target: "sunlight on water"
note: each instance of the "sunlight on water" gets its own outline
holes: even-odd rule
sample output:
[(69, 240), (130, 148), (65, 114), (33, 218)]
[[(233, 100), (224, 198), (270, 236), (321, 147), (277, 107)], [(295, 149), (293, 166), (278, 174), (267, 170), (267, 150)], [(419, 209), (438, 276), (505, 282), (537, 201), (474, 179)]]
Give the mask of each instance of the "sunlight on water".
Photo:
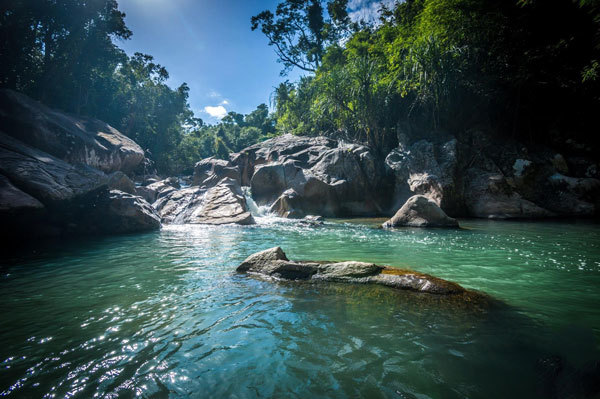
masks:
[[(254, 226), (167, 226), (157, 233), (88, 239), (59, 244), (51, 243), (26, 254), (3, 259), (1, 274), (0, 395), (17, 398), (38, 397), (247, 397), (535, 398), (548, 396), (539, 360), (558, 355), (570, 377), (559, 388), (578, 398), (587, 367), (600, 359), (598, 340), (600, 336), (600, 230), (593, 224), (463, 221), (464, 230), (429, 230), (409, 229), (392, 232), (376, 229), (380, 221), (329, 221), (315, 228), (267, 216)], [(235, 273), (235, 267), (250, 253), (280, 245), (291, 259), (360, 260), (413, 269), (445, 278), (491, 295), (500, 302), (490, 309), (477, 309), (382, 287), (271, 282)]]

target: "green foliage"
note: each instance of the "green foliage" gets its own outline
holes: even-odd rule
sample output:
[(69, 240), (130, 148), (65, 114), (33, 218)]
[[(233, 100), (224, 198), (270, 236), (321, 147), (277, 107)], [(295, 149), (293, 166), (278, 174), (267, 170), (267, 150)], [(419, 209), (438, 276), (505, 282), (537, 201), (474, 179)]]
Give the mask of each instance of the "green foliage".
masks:
[[(284, 66), (283, 74), (295, 67), (308, 72), (316, 72), (322, 62), (323, 54), (328, 46), (338, 41), (349, 28), (349, 20), (346, 8), (348, 0), (332, 0), (326, 3), (326, 8), (321, 0), (286, 0), (278, 4), (275, 14), (268, 10), (262, 12), (251, 18), (251, 27), (253, 31), (260, 28), (269, 40), (269, 45), (273, 46), (277, 55)], [(331, 17), (326, 19), (325, 8)]]
[(204, 158), (214, 156), (221, 159), (228, 159), (231, 152), (237, 152), (249, 146), (272, 137), (276, 134), (274, 118), (268, 113), (268, 108), (265, 104), (261, 104), (253, 111), (246, 115), (230, 112), (216, 125), (197, 126), (193, 131), (185, 134), (176, 151), (177, 170), (189, 173), (193, 170), (195, 163)]
[(274, 121), (269, 117), (267, 106), (263, 104), (248, 117), (231, 111), (219, 128), (203, 127), (202, 121), (194, 116), (187, 103), (189, 88), (185, 83), (174, 90), (167, 85), (168, 72), (149, 55), (137, 53), (129, 57), (113, 43), (113, 39), (128, 39), (132, 33), (126, 26), (116, 0), (10, 0), (0, 4), (0, 86), (24, 92), (50, 106), (75, 114), (94, 117), (105, 121), (136, 141), (156, 163), (159, 172), (166, 174), (178, 173), (184, 170), (190, 171), (194, 163), (205, 157), (216, 155), (225, 159), (231, 151), (254, 143), (274, 133)]
[(482, 124), (497, 132), (535, 140), (545, 140), (550, 129), (585, 132), (594, 122), (593, 116), (600, 105), (600, 85), (598, 80), (600, 52), (600, 22), (597, 1), (558, 0), (553, 2), (506, 0), (405, 0), (389, 10), (383, 10), (381, 24), (377, 26), (363, 26), (344, 41), (331, 42), (324, 50), (320, 63), (313, 66), (314, 75), (301, 78), (297, 83), (283, 82), (274, 93), (276, 125), (279, 131), (305, 135), (326, 134), (365, 142), (384, 154), (394, 144), (399, 133), (445, 130), (457, 133)]

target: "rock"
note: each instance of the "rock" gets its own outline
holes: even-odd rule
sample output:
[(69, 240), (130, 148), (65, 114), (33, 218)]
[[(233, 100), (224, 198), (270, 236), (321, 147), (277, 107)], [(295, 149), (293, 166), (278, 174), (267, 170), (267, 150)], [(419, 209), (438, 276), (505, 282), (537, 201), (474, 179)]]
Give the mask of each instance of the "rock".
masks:
[(198, 162), (195, 166), (192, 181), (192, 185), (195, 185), (207, 187), (213, 187), (221, 180), (226, 177), (234, 180), (240, 183), (241, 179), (239, 168), (232, 165), (227, 161), (211, 157)]
[(370, 263), (351, 261), (341, 262), (325, 264), (320, 267), (319, 274), (315, 278), (327, 280), (338, 280), (360, 278), (372, 276), (378, 274), (384, 270), (384, 267)]
[(131, 194), (136, 194), (136, 189), (135, 185), (131, 179), (121, 171), (117, 171), (109, 176), (108, 185), (109, 188)]
[(288, 189), (294, 190), (297, 189), (301, 191), (306, 183), (306, 178), (301, 168), (297, 167), (293, 161), (289, 161), (284, 163), (277, 162), (261, 165), (256, 168), (250, 183), (253, 199), (260, 204), (270, 204), (278, 198), (282, 193)]
[(104, 173), (86, 165), (71, 165), (46, 153), (30, 147), (19, 141), (0, 132), (0, 173), (10, 180), (14, 186), (43, 203), (67, 201), (107, 186), (108, 178)]
[(300, 224), (313, 227), (320, 226), (324, 224), (324, 218), (321, 216), (312, 215), (308, 215), (298, 221)]
[(154, 204), (164, 223), (181, 224), (185, 223), (200, 224), (237, 224), (246, 225), (256, 223), (249, 211), (245, 198), (239, 185), (235, 180), (224, 178), (219, 184), (210, 188), (192, 187), (185, 189), (170, 191), (157, 200)]
[(275, 247), (252, 255), (242, 262), (236, 270), (242, 273), (249, 273), (286, 280), (307, 280), (313, 282), (335, 282), (373, 284), (382, 285), (398, 289), (438, 295), (463, 295), (467, 294), (471, 297), (484, 297), (480, 294), (467, 291), (458, 284), (417, 272), (376, 265), (371, 263), (349, 261), (341, 262), (290, 261), (280, 247)]
[(304, 217), (303, 204), (302, 200), (298, 194), (294, 189), (288, 189), (273, 203), (269, 209), (269, 213), (277, 215), (284, 218), (297, 219)]
[(458, 200), (456, 196), (455, 178), (458, 160), (457, 140), (453, 138), (438, 145), (426, 140), (420, 140), (409, 146), (401, 145), (389, 153), (385, 160), (386, 167), (390, 170), (395, 179), (395, 185), (392, 209), (397, 209), (410, 197), (414, 195), (423, 195), (430, 199), (443, 208), (456, 209)]
[(456, 219), (448, 217), (445, 213), (433, 200), (421, 195), (415, 195), (407, 200), (406, 202), (391, 219), (383, 224), (383, 228), (403, 227), (401, 226), (414, 227), (458, 227), (458, 223)]
[(158, 199), (181, 188), (181, 187), (177, 179), (173, 177), (169, 177), (169, 178), (154, 182), (145, 186), (141, 186), (136, 188), (136, 194), (140, 196), (150, 203), (154, 203)]
[(465, 200), (469, 215), (476, 217), (495, 219), (524, 218), (533, 218), (550, 217), (554, 215), (553, 213), (524, 198), (510, 187), (506, 179), (500, 173), (491, 173), (476, 169), (471, 169), (467, 171), (466, 175), (469, 182), (465, 190)]
[(271, 211), (283, 217), (300, 219), (309, 214), (317, 214), (329, 217), (392, 215), (413, 195), (423, 195), (437, 204), (447, 215), (489, 218), (536, 218), (562, 216), (590, 216), (600, 213), (600, 195), (594, 179), (599, 178), (597, 162), (585, 154), (576, 157), (568, 153), (563, 156), (544, 146), (529, 147), (515, 140), (486, 131), (471, 129), (454, 137), (443, 133), (418, 134), (410, 137), (428, 137), (412, 142), (406, 134), (399, 132), (399, 146), (390, 152), (384, 161), (365, 146), (319, 137), (302, 137), (283, 135), (249, 147), (236, 154), (232, 154), (229, 161), (207, 161), (204, 168), (206, 186), (211, 187), (220, 181), (219, 173), (206, 172), (207, 168), (233, 168), (241, 174), (240, 183), (251, 188), (253, 200), (260, 206), (268, 206)]
[(303, 220), (311, 222), (323, 223), (325, 219), (321, 216), (317, 215), (306, 215)]
[(73, 116), (49, 108), (23, 94), (3, 88), (0, 92), (0, 124), (3, 132), (21, 141), (29, 146), (40, 150), (68, 163), (75, 164), (85, 164), (105, 172), (121, 171), (128, 173), (134, 170), (144, 159), (144, 152), (135, 142), (104, 122), (94, 119)]
[(18, 214), (29, 211), (36, 211), (44, 208), (44, 205), (39, 201), (33, 197), (15, 187), (5, 176), (0, 175), (0, 214), (9, 213), (14, 214)]
[(371, 216), (379, 214), (387, 207), (385, 192), (385, 170), (382, 162), (377, 159), (367, 147), (355, 144), (346, 144), (321, 137), (313, 138), (284, 135), (248, 148), (232, 156), (231, 163), (236, 165), (243, 171), (242, 182), (249, 181), (253, 199), (260, 205), (267, 205), (284, 217), (302, 217), (309, 213), (325, 215), (329, 217), (346, 216)]
[(33, 148), (7, 135), (0, 133), (0, 171), (1, 175), (0, 197), (7, 208), (0, 210), (0, 219), (4, 227), (9, 230), (15, 240), (22, 236), (33, 237), (55, 236), (67, 234), (106, 234), (148, 230), (160, 227), (160, 221), (152, 207), (140, 198), (119, 191), (109, 192), (108, 188), (109, 178), (104, 173), (84, 164), (72, 165), (39, 150)]
[(238, 272), (259, 271), (269, 263), (275, 261), (280, 260), (285, 261), (289, 261), (282, 249), (279, 247), (275, 247), (268, 249), (264, 250), (251, 255), (243, 261), (237, 269)]
[(107, 196), (101, 196), (90, 210), (76, 226), (73, 230), (99, 234), (116, 233), (125, 233), (151, 231), (159, 229), (161, 225), (160, 218), (156, 211), (150, 204), (140, 197), (124, 192), (117, 190), (111, 190)]

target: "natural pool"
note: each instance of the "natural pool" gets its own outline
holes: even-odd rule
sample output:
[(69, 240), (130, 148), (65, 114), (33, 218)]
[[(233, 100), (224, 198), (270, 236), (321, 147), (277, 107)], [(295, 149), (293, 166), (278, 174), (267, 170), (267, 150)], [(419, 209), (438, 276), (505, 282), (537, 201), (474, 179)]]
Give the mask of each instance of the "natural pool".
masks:
[[(600, 359), (600, 225), (591, 223), (462, 221), (463, 230), (402, 230), (393, 232), (374, 229), (376, 220), (333, 221), (316, 228), (265, 218), (257, 226), (169, 226), (156, 233), (80, 240), (67, 243), (48, 243), (23, 255), (1, 257), (0, 395), (17, 398), (62, 397), (255, 397), (526, 398), (573, 394), (581, 398), (590, 387), (590, 371)], [(235, 267), (250, 253), (280, 245), (291, 259), (358, 260), (413, 269), (460, 283), (464, 287), (484, 291), (501, 303), (486, 310), (474, 309), (384, 287), (272, 282), (236, 274)], [(554, 373), (558, 361), (563, 371)]]

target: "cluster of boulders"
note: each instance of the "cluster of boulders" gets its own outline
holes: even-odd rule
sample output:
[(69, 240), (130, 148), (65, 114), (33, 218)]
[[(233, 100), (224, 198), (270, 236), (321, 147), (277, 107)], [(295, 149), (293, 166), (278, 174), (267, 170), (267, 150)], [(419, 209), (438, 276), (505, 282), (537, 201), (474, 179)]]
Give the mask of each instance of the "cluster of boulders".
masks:
[[(587, 148), (571, 142), (575, 149), (566, 157), (544, 148), (528, 149), (517, 142), (478, 132), (468, 132), (456, 137), (445, 134), (428, 135), (428, 139), (411, 140), (399, 134), (399, 145), (383, 158), (364, 145), (321, 137), (279, 136), (232, 154), (228, 160), (209, 158), (197, 162), (193, 175), (186, 180), (175, 178), (162, 179), (151, 172), (151, 162), (136, 143), (102, 121), (77, 117), (50, 109), (24, 95), (8, 90), (0, 90), (0, 213), (6, 232), (36, 232), (42, 235), (139, 231), (159, 228), (160, 223), (255, 224), (247, 199), (281, 217), (303, 219), (312, 224), (310, 214), (324, 217), (393, 216), (383, 227), (457, 227), (456, 217), (509, 218), (532, 218), (562, 216), (595, 216), (600, 210), (600, 168)], [(129, 177), (137, 174), (137, 185)]]
[(131, 172), (144, 160), (144, 151), (133, 141), (101, 121), (71, 116), (48, 108), (24, 95), (8, 90), (0, 90), (0, 219), (3, 225), (2, 235), (9, 238), (48, 236), (67, 234), (129, 232), (152, 230), (160, 227), (160, 218), (154, 209), (144, 200), (135, 195), (135, 187), (126, 174)]
[(447, 216), (503, 219), (573, 216), (592, 217), (600, 212), (600, 169), (590, 149), (583, 149), (583, 154), (565, 157), (541, 146), (532, 150), (515, 141), (479, 132), (467, 132), (458, 137), (442, 134), (412, 142), (403, 135), (399, 137), (400, 144), (383, 159), (367, 147), (321, 137), (301, 137), (283, 135), (249, 147), (231, 156), (229, 162), (220, 161), (219, 169), (239, 177), (241, 184), (251, 188), (252, 197), (257, 204), (270, 207), (270, 211), (286, 218), (301, 218), (310, 213), (330, 217), (375, 216), (392, 215), (400, 208), (400, 213), (385, 226), (455, 226), (457, 221)]

